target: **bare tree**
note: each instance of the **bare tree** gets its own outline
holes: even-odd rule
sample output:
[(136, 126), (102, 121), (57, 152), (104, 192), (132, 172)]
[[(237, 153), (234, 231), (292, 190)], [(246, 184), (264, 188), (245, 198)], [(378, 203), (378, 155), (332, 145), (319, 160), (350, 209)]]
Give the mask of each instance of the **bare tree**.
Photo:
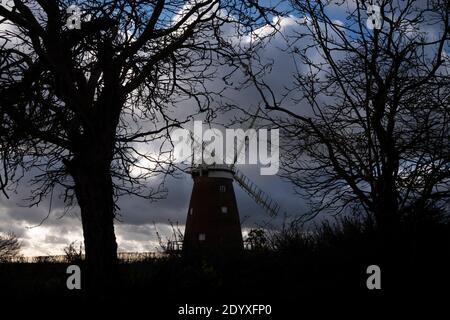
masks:
[[(210, 112), (213, 98), (221, 95), (206, 89), (207, 82), (214, 77), (217, 63), (221, 61), (232, 63), (232, 57), (241, 54), (232, 48), (232, 40), (222, 36), (221, 26), (229, 22), (240, 26), (236, 31), (245, 32), (255, 25), (261, 15), (253, 6), (254, 1), (230, 1), (208, 0), (201, 1), (161, 0), (70, 1), (50, 0), (13, 0), (0, 5), (0, 66), (1, 70), (0, 109), (0, 148), (2, 163), (1, 185), (3, 192), (8, 183), (21, 178), (18, 169), (41, 171), (34, 179), (35, 189), (33, 203), (39, 203), (57, 184), (65, 189), (64, 200), (70, 204), (75, 197), (80, 208), (85, 244), (88, 283), (91, 288), (105, 291), (114, 273), (117, 260), (117, 246), (114, 232), (115, 200), (122, 194), (133, 194), (155, 200), (162, 195), (159, 188), (149, 189), (144, 181), (157, 175), (172, 173), (174, 168), (171, 160), (169, 130), (186, 122), (189, 117), (177, 117), (176, 107), (192, 101), (197, 105), (197, 112)], [(80, 9), (68, 6), (76, 4)]]
[(16, 257), (20, 254), (21, 244), (16, 235), (12, 233), (9, 233), (5, 235), (4, 236), (0, 235), (0, 262), (7, 262)]
[(450, 193), (450, 110), (449, 106), (450, 84), (448, 49), (449, 45), (449, 24), (450, 2), (444, 0), (414, 1), (381, 0), (377, 2), (380, 9), (379, 17), (369, 2), (360, 0), (350, 1), (291, 0), (290, 18), (297, 26), (283, 34), (287, 45), (286, 52), (293, 58), (295, 70), (292, 74), (292, 85), (283, 92), (275, 92), (266, 78), (259, 76), (254, 65), (246, 64), (247, 73), (259, 92), (266, 107), (265, 118), (283, 130), (282, 153), (282, 176), (294, 185), (298, 193), (311, 201), (312, 209), (307, 217), (311, 218), (320, 213), (338, 214), (342, 212), (362, 211), (375, 220), (377, 226), (389, 234), (393, 233), (406, 212), (423, 212), (427, 206), (446, 206)]

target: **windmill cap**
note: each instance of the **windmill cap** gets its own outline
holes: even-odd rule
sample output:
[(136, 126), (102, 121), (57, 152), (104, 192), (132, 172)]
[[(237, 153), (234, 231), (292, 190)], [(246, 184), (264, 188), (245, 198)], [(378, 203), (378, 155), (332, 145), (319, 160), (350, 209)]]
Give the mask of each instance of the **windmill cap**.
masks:
[(234, 180), (234, 175), (235, 171), (234, 170), (230, 165), (219, 164), (205, 165), (207, 164), (202, 164), (192, 168), (191, 173), (193, 177), (198, 176), (206, 176), (214, 178), (225, 178), (229, 179)]

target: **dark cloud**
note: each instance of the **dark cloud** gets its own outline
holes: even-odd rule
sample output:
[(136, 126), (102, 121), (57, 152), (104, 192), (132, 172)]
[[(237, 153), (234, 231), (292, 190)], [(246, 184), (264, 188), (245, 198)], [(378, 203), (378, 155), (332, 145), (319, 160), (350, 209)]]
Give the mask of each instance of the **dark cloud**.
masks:
[[(65, 213), (63, 200), (58, 197), (56, 192), (52, 200), (51, 213), (41, 226), (33, 227), (41, 223), (49, 213), (50, 198), (45, 199), (40, 205), (29, 208), (25, 200), (30, 194), (32, 188), (25, 183), (20, 185), (16, 193), (11, 194), (11, 199), (0, 198), (0, 232), (12, 231), (21, 237), (24, 247), (24, 254), (29, 255), (54, 254), (62, 254), (64, 247), (73, 241), (82, 241), (81, 221), (76, 207)], [(167, 198), (156, 202), (130, 196), (122, 196), (119, 200), (120, 214), (119, 219), (116, 223), (116, 232), (119, 245), (119, 251), (153, 251), (159, 248), (156, 230), (164, 237), (169, 237), (172, 231), (168, 221), (178, 222), (182, 229), (185, 222), (192, 186), (192, 179), (187, 173), (177, 179), (169, 177), (165, 185), (169, 192)], [(304, 202), (294, 195), (292, 187), (276, 176), (261, 176), (259, 167), (255, 165), (250, 166), (239, 166), (239, 169), (282, 206), (282, 210), (291, 215), (297, 215), (305, 211)], [(272, 74), (268, 79), (269, 84), (273, 85), (275, 89), (290, 85), (289, 79), (286, 75), (291, 73), (293, 69), (292, 60), (284, 57), (279, 48), (282, 44), (282, 39), (276, 38), (271, 42), (267, 44), (264, 53), (267, 58), (276, 58)], [(258, 205), (235, 183), (234, 187), (244, 228), (254, 227), (270, 219), (263, 209)], [(258, 97), (253, 89), (231, 90), (228, 96), (239, 105), (251, 108), (258, 104)], [(186, 114), (186, 110), (195, 106), (185, 103), (179, 114)], [(222, 115), (218, 121), (225, 122), (234, 115)], [(218, 80), (210, 84), (218, 89), (224, 84)], [(292, 21), (287, 21), (284, 27), (289, 29), (293, 26)], [(282, 217), (278, 217), (273, 223), (282, 223)], [(220, 70), (218, 75), (225, 74), (227, 70)], [(236, 83), (242, 80), (236, 75)]]

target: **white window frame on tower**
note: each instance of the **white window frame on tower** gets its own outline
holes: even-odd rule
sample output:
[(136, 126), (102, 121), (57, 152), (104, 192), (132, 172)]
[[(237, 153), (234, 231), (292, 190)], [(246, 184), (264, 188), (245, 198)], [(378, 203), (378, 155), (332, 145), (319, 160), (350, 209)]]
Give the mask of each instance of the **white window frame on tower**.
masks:
[(198, 236), (198, 240), (201, 241), (205, 241), (206, 240), (206, 236), (205, 233), (200, 233)]
[(226, 192), (226, 186), (224, 185), (220, 185), (219, 188), (219, 192)]

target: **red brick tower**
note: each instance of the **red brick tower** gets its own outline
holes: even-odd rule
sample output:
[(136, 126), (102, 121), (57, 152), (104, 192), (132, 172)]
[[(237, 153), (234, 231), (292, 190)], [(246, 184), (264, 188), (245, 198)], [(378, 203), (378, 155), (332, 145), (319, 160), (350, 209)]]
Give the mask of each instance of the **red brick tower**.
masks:
[(243, 250), (243, 243), (239, 215), (233, 186), (234, 176), (233, 169), (226, 165), (202, 165), (192, 170), (192, 176), (194, 184), (189, 206), (184, 237), (183, 249), (185, 254), (200, 254), (209, 255), (213, 254), (226, 255), (238, 253)]

